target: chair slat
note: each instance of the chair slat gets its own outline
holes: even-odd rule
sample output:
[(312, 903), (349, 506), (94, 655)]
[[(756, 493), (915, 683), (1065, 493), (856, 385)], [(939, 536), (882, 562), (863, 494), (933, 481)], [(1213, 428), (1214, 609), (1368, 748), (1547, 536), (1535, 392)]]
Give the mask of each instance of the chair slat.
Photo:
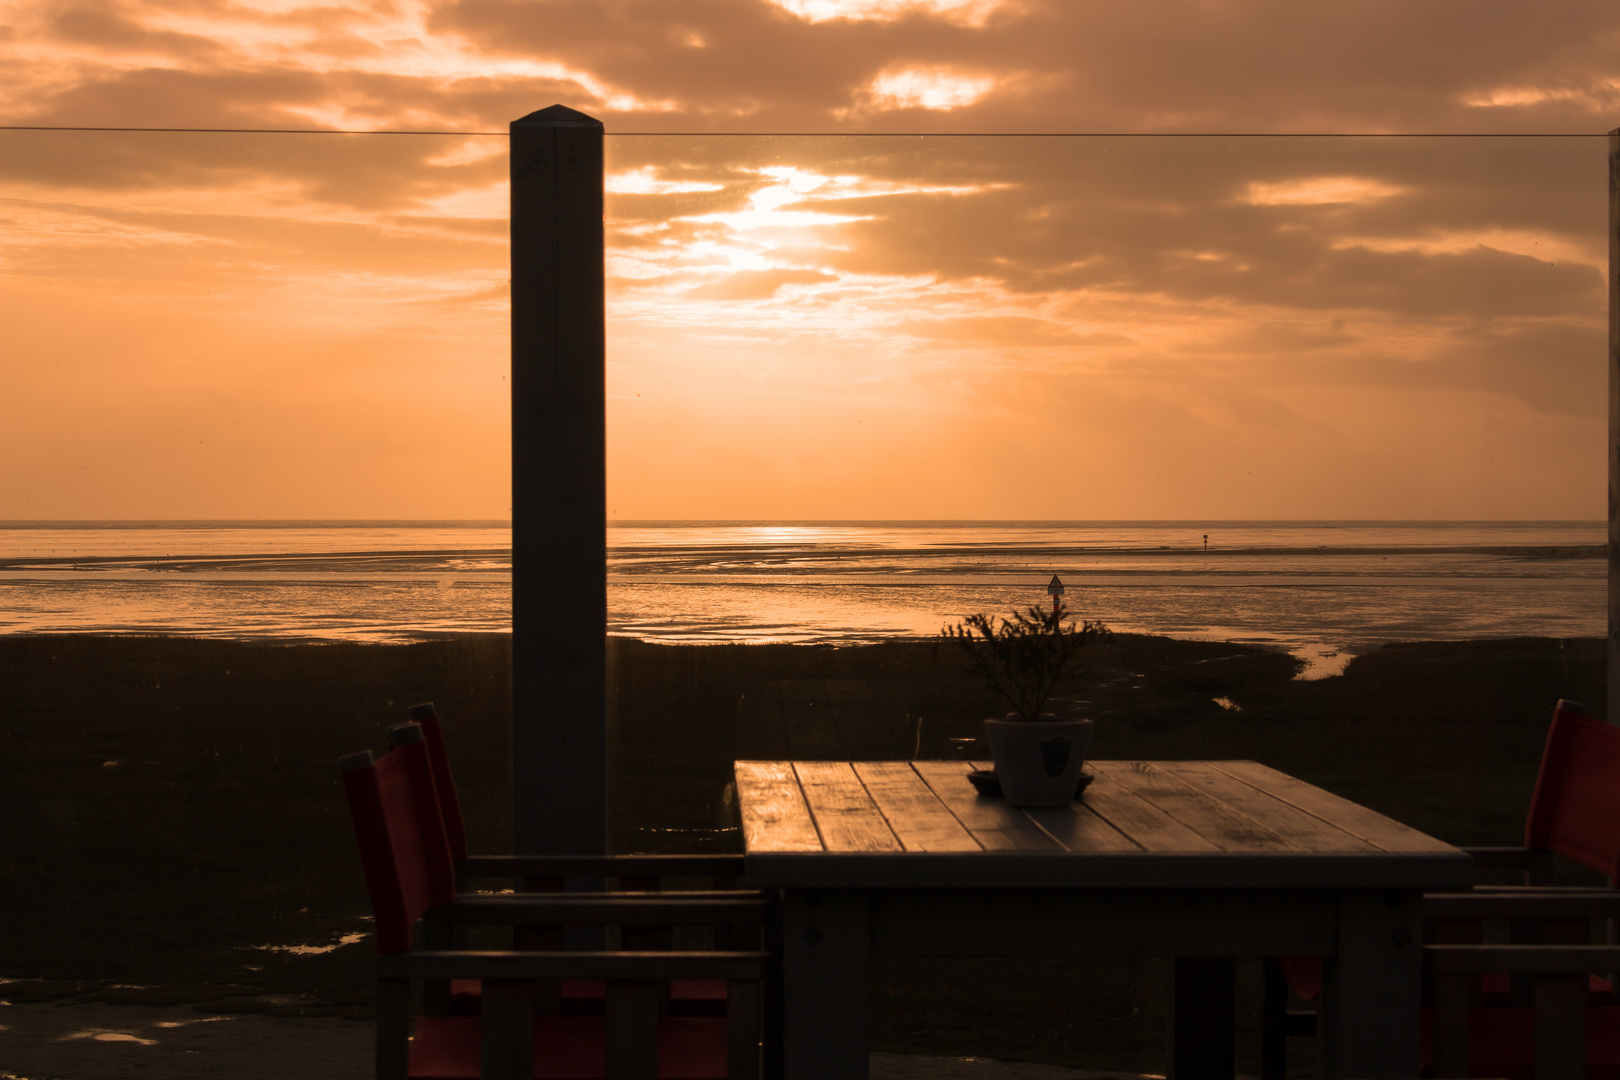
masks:
[(1435, 970), (1444, 973), (1480, 973), (1501, 971), (1535, 973), (1603, 973), (1620, 969), (1620, 946), (1576, 945), (1487, 945), (1428, 945), (1423, 950)]
[(1587, 891), (1521, 891), (1494, 893), (1484, 892), (1445, 894), (1429, 894), (1424, 897), (1424, 917), (1432, 919), (1485, 919), (1489, 918), (1580, 919), (1620, 917), (1620, 892), (1605, 889)]
[(1434, 1048), (1435, 1076), (1442, 1078), (1461, 1078), (1467, 1076), (1468, 1051), (1468, 1015), (1473, 981), (1467, 974), (1443, 974), (1437, 979), (1436, 996), (1436, 1018)]
[(484, 950), (444, 952), (417, 951), (382, 955), (377, 958), (379, 978), (397, 979), (464, 978), (549, 979), (762, 980), (768, 955), (762, 952), (520, 952)]
[(657, 1039), (660, 999), (660, 983), (648, 980), (610, 980), (607, 989), (606, 1014), (606, 1080), (657, 1080)]
[(760, 1080), (762, 1061), (761, 1057), (763, 1004), (762, 985), (758, 982), (732, 981), (727, 986), (728, 1080)]
[(1588, 998), (1588, 984), (1584, 974), (1537, 975), (1534, 981), (1535, 1033), (1535, 1076), (1540, 1080), (1585, 1080), (1586, 1010)]
[(485, 979), (481, 1015), (481, 1050), (480, 1063), (482, 1080), (531, 1080), (534, 1072), (532, 1029), (535, 1013), (534, 987), (532, 982), (519, 979)]
[(737, 856), (627, 855), (593, 857), (557, 856), (473, 855), (461, 861), (460, 866), (465, 876), (477, 878), (565, 877), (671, 876), (690, 877), (743, 876), (743, 859)]
[(703, 925), (758, 921), (764, 918), (770, 903), (759, 899), (739, 899), (718, 895), (690, 900), (650, 900), (635, 896), (566, 893), (535, 897), (516, 895), (459, 897), (444, 910), (458, 923), (473, 925), (548, 925), (553, 924), (638, 927), (644, 926)]

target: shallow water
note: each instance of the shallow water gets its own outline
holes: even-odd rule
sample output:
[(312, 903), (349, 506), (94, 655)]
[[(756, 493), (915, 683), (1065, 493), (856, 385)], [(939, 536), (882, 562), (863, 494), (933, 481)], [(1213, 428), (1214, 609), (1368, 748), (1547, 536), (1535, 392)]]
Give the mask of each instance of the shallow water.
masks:
[[(971, 613), (1046, 604), (1049, 578), (1060, 576), (1070, 610), (1125, 631), (1238, 641), (1288, 650), (1308, 662), (1307, 678), (1339, 671), (1354, 652), (1388, 641), (1522, 636), (1591, 637), (1605, 633), (1604, 523), (928, 523), (630, 523), (609, 528), (609, 632), (664, 642), (868, 642), (896, 636), (927, 636)], [(189, 523), (15, 523), (0, 527), (0, 632), (115, 632), (293, 640), (401, 641), (456, 631), (510, 631), (510, 530), (500, 522)]]

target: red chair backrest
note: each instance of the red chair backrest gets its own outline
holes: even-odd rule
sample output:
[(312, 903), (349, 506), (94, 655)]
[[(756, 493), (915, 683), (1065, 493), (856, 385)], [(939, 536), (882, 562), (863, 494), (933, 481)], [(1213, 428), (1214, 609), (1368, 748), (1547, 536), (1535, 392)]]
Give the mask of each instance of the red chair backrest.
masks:
[(431, 907), (450, 902), (454, 893), (453, 865), (434, 786), (426, 741), (415, 741), (371, 762), (369, 754), (351, 755), (343, 760), (343, 778), (373, 908), (379, 953), (408, 951), (412, 925)]
[(409, 718), (420, 725), (424, 734), (433, 773), (446, 835), (449, 843), (453, 859), (458, 862), (467, 858), (466, 834), (457, 791), (451, 774), (440, 722), (433, 702), (410, 706)]
[(1526, 846), (1556, 852), (1611, 877), (1620, 876), (1620, 728), (1586, 717), (1578, 705), (1560, 700), (1553, 716), (1526, 825)]

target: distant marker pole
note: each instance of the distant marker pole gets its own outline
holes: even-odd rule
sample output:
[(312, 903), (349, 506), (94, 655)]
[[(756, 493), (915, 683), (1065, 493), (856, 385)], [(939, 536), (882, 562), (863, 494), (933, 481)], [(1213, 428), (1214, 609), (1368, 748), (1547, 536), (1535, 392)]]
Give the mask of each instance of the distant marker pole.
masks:
[(1059, 614), (1061, 598), (1066, 590), (1058, 576), (1054, 574), (1046, 590), (1052, 598), (1054, 618)]

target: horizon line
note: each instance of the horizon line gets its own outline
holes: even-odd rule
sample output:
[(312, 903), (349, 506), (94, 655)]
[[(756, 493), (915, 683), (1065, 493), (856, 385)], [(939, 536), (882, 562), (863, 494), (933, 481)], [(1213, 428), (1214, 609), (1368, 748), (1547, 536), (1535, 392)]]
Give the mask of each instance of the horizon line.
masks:
[[(1078, 525), (1101, 524), (1352, 524), (1474, 524), (1576, 524), (1587, 525), (1608, 524), (1607, 518), (1260, 518), (940, 518), (915, 517), (895, 518), (744, 518), (670, 517), (636, 518), (606, 518), (605, 527), (652, 524), (715, 525), (734, 524), (761, 525), (960, 524)], [(151, 525), (244, 524), (275, 525), (298, 524), (352, 525), (411, 524), (417, 525), (474, 523), (510, 526), (512, 518), (454, 517), (423, 517), (335, 518), (313, 517), (266, 518), (167, 518), (65, 517), (61, 518), (0, 518), (0, 528), (24, 525), (87, 525), (130, 524)]]
[[(1194, 132), (1101, 131), (1097, 132), (955, 132), (909, 131), (889, 132), (805, 131), (711, 132), (704, 131), (604, 131), (605, 136), (751, 137), (960, 138), (1606, 138), (1614, 132)], [(477, 131), (385, 129), (277, 129), (31, 125), (0, 125), (0, 130), (19, 131), (246, 134), (385, 135), (509, 137), (510, 131)]]

